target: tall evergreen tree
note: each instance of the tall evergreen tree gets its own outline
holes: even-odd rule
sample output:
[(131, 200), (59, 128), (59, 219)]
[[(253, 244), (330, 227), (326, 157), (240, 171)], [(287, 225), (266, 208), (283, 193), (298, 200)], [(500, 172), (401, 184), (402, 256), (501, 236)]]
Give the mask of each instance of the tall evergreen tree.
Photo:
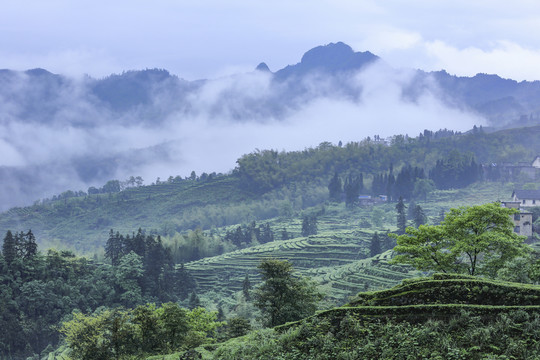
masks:
[(132, 237), (130, 242), (129, 243), (129, 251), (125, 252), (133, 251), (138, 255), (144, 257), (145, 255), (146, 250), (145, 235), (144, 231), (140, 228), (139, 228), (136, 234)]
[(317, 216), (315, 215), (311, 215), (309, 216), (305, 216), (303, 217), (302, 228), (302, 236), (316, 235), (318, 231), (317, 222)]
[(189, 272), (185, 267), (183, 263), (182, 263), (175, 272), (174, 290), (178, 297), (182, 300), (186, 299), (190, 293), (196, 289), (196, 283), (194, 279)]
[(5, 262), (9, 265), (14, 261), (17, 256), (17, 250), (15, 238), (10, 230), (8, 230), (5, 236), (3, 241), (2, 252)]
[(200, 300), (198, 296), (194, 290), (190, 295), (188, 305), (190, 309), (194, 309), (201, 306)]
[(258, 233), (259, 235), (258, 239), (261, 243), (265, 243), (274, 241), (274, 234), (268, 222), (265, 224), (260, 226), (259, 229)]
[(417, 228), (421, 225), (425, 224), (427, 219), (426, 220), (426, 216), (423, 210), (420, 205), (416, 205), (414, 209), (414, 221), (413, 219), (416, 228)]
[(341, 201), (342, 187), (342, 183), (340, 178), (339, 177), (337, 172), (335, 172), (334, 176), (331, 180), (328, 186), (329, 193), (329, 197), (331, 201), (339, 202)]
[(416, 203), (414, 200), (411, 200), (408, 205), (407, 215), (407, 219), (410, 220), (414, 220), (415, 218), (415, 213), (417, 204)]
[(38, 248), (35, 236), (34, 235), (30, 229), (25, 235), (25, 239), (23, 244), (24, 248), (24, 258), (27, 259), (32, 259), (37, 253), (37, 248)]
[(394, 175), (391, 173), (390, 173), (387, 178), (386, 185), (386, 191), (388, 202), (393, 201), (394, 197), (394, 193), (395, 179)]
[(251, 299), (250, 291), (251, 289), (251, 284), (247, 272), (243, 281), (243, 289), (242, 289), (244, 297), (246, 301), (250, 301)]
[(109, 237), (106, 244), (105, 249), (105, 257), (108, 258), (113, 266), (117, 265), (120, 259), (123, 254), (123, 238), (118, 232), (115, 234), (112, 228), (109, 233)]
[(357, 204), (359, 195), (363, 188), (363, 175), (355, 176), (350, 174), (346, 179), (343, 187), (345, 195), (345, 200), (347, 207), (351, 207)]
[(436, 225), (437, 225), (441, 224), (444, 220), (446, 213), (444, 209), (441, 209), (438, 216)]
[(379, 233), (375, 232), (372, 237), (370, 247), (370, 256), (372, 257), (382, 252), (380, 239), (378, 234)]
[(407, 207), (405, 205), (403, 201), (403, 199), (400, 195), (398, 202), (395, 207), (397, 211), (397, 220), (398, 234), (401, 234), (400, 235), (405, 233), (406, 225), (406, 218), (405, 211)]

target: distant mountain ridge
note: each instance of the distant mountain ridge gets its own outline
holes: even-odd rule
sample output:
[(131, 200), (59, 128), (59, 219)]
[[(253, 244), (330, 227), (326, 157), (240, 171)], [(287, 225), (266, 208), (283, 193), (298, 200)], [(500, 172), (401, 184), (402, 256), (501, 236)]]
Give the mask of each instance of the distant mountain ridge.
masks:
[[(6, 134), (0, 141), (0, 179), (4, 185), (0, 190), (0, 210), (57, 194), (68, 188), (83, 189), (130, 175), (141, 175), (148, 179), (157, 176), (153, 171), (157, 162), (162, 169), (171, 166), (170, 174), (185, 174), (193, 170), (187, 150), (178, 150), (214, 125), (226, 123), (231, 128), (249, 123), (258, 129), (282, 121), (304, 127), (321, 111), (318, 107), (331, 103), (332, 108), (328, 114), (321, 113), (322, 120), (333, 126), (333, 117), (341, 117), (348, 121), (368, 124), (381, 106), (389, 106), (381, 112), (392, 121), (406, 123), (415, 121), (398, 111), (387, 113), (396, 102), (408, 108), (424, 106), (426, 97), (437, 105), (432, 112), (434, 131), (441, 126), (437, 118), (440, 108), (457, 109), (470, 116), (468, 122), (477, 115), (485, 117), (492, 128), (531, 126), (540, 124), (540, 81), (519, 82), (494, 75), (480, 74), (473, 77), (458, 77), (443, 71), (395, 70), (371, 52), (356, 52), (348, 45), (338, 42), (312, 48), (303, 55), (300, 62), (272, 71), (266, 63), (261, 63), (250, 72), (213, 79), (187, 81), (162, 69), (131, 70), (98, 79), (87, 77), (76, 79), (39, 69), (23, 71), (0, 70), (0, 130)], [(365, 102), (369, 115), (363, 117), (338, 113), (343, 104), (361, 112)], [(369, 104), (365, 97), (374, 89), (379, 92), (375, 104)], [(454, 118), (450, 117), (442, 126), (455, 130)], [(225, 172), (234, 167), (234, 160), (230, 160), (229, 169), (218, 169)], [(154, 137), (149, 141), (140, 141), (153, 132)], [(395, 93), (387, 94), (388, 82)], [(223, 139), (228, 139), (226, 134), (218, 134)], [(460, 111), (451, 116), (460, 118)], [(208, 140), (203, 136), (198, 144)], [(245, 153), (260, 146), (256, 144)], [(323, 139), (328, 142), (342, 139)], [(359, 138), (367, 135), (358, 133)]]
[[(137, 112), (156, 121), (173, 113), (180, 112), (184, 114), (195, 113), (199, 111), (193, 103), (202, 87), (217, 80), (186, 81), (162, 69), (135, 70), (111, 75), (102, 79), (85, 78), (82, 82), (77, 82), (64, 76), (51, 73), (43, 69), (34, 69), (21, 72), (0, 69), (0, 103), (11, 103), (9, 116), (21, 117), (29, 121), (46, 122), (57, 118), (70, 98), (74, 96), (85, 104), (79, 116), (66, 119), (69, 123), (91, 125), (101, 114), (100, 109), (110, 110), (114, 113), (117, 120), (127, 113)], [(261, 63), (255, 70), (270, 75), (272, 82), (271, 89), (264, 95), (249, 101), (250, 94), (242, 94), (241, 108), (230, 109), (232, 103), (224, 91), (214, 104), (216, 113), (226, 107), (234, 118), (280, 117), (287, 113), (287, 108), (294, 108), (317, 97), (336, 92), (349, 98), (358, 99), (362, 91), (361, 86), (351, 85), (351, 78), (353, 74), (364, 70), (381, 59), (370, 52), (354, 52), (351, 47), (341, 42), (313, 48), (305, 53), (300, 62), (272, 72), (265, 63)], [(491, 120), (493, 126), (500, 126), (517, 119), (528, 120), (540, 117), (540, 81), (518, 81), (502, 78), (497, 75), (479, 74), (473, 77), (460, 77), (448, 74), (445, 70), (433, 72), (415, 70), (413, 80), (404, 90), (404, 97), (414, 100), (416, 95), (430, 87), (435, 86), (440, 96), (451, 104), (471, 109)], [(313, 92), (309, 82), (312, 77), (323, 77), (331, 86), (318, 92)], [(93, 114), (83, 114), (92, 108)], [(238, 99), (238, 94), (230, 94)], [(85, 117), (93, 120), (80, 120)]]

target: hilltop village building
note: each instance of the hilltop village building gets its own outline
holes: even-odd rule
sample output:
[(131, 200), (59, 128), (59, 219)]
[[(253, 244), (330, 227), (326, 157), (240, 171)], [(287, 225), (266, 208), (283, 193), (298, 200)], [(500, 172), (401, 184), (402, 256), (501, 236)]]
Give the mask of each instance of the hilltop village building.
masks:
[[(540, 179), (540, 156), (536, 156), (532, 163), (524, 162), (520, 162), (516, 164), (503, 163), (498, 166), (500, 172), (500, 176), (507, 179), (514, 179), (523, 176), (531, 180), (535, 180)], [(497, 167), (497, 164), (492, 164), (492, 166)]]
[(540, 206), (540, 190), (515, 190), (512, 194), (512, 198), (513, 202), (518, 202), (520, 205), (520, 207), (531, 207)]
[(533, 230), (532, 225), (532, 213), (524, 210), (521, 206), (522, 205), (520, 201), (508, 201), (500, 203), (502, 207), (518, 209), (521, 212), (513, 214), (512, 219), (514, 223), (514, 232), (519, 235), (526, 236), (529, 238), (532, 237)]

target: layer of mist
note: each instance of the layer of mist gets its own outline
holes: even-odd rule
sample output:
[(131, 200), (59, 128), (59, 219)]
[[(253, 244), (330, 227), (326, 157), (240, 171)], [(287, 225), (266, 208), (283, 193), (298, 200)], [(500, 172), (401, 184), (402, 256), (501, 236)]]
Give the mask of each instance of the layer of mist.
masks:
[(210, 80), (187, 82), (160, 70), (127, 73), (106, 79), (72, 79), (38, 70), (22, 73), (5, 71), (0, 74), (1, 87), (0, 96), (0, 209), (5, 210), (13, 206), (22, 206), (69, 189), (86, 191), (89, 186), (101, 186), (110, 179), (124, 180), (131, 176), (141, 176), (147, 184), (171, 176), (230, 171), (239, 157), (256, 149), (299, 150), (327, 141), (340, 142), (357, 141), (376, 134), (385, 137), (400, 134), (416, 135), (425, 129), (436, 130), (442, 128), (463, 131), (487, 123), (483, 117), (463, 106), (456, 106), (443, 96), (437, 82), (425, 77), (420, 88), (416, 71), (392, 69), (376, 58), (358, 68), (337, 73), (315, 68), (299, 76), (294, 74), (278, 78), (262, 66), (254, 72)]

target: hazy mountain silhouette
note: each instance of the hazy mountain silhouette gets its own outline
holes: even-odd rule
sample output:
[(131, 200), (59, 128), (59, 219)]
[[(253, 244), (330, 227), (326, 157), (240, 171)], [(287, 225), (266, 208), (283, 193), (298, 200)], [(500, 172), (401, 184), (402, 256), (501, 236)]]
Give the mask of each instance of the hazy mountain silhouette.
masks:
[[(401, 70), (393, 69), (377, 56), (369, 52), (354, 52), (350, 46), (340, 42), (316, 47), (306, 52), (298, 63), (273, 72), (264, 61), (251, 72), (214, 79), (188, 81), (161, 68), (129, 71), (97, 79), (88, 76), (77, 79), (39, 69), (24, 71), (0, 70), (0, 128), (6, 135), (0, 139), (1, 160), (0, 167), (0, 209), (21, 204), (71, 188), (82, 189), (129, 175), (155, 176), (154, 169), (171, 169), (169, 174), (180, 174), (192, 161), (211, 162), (215, 152), (224, 152), (249, 141), (258, 130), (268, 134), (276, 128), (275, 147), (285, 146), (278, 139), (294, 123), (294, 134), (289, 143), (301, 137), (310, 141), (321, 134), (320, 128), (337, 126), (338, 119), (345, 132), (355, 124), (357, 137), (367, 136), (362, 131), (383, 126), (392, 131), (399, 124), (411, 125), (411, 131), (422, 131), (415, 128), (419, 116), (427, 117), (423, 124), (431, 130), (447, 127), (452, 128), (463, 114), (475, 118), (477, 113), (484, 116), (492, 127), (507, 127), (538, 124), (540, 120), (540, 81), (516, 81), (495, 75), (479, 74), (473, 77), (454, 76), (444, 71)], [(373, 124), (375, 118), (382, 118), (386, 123)], [(242, 151), (248, 152), (261, 145), (256, 144)], [(234, 159), (226, 166), (234, 167)]]
[[(0, 70), (0, 104), (4, 104), (4, 115), (42, 123), (54, 121), (65, 121), (71, 124), (91, 126), (98, 123), (105, 110), (115, 112), (116, 121), (159, 121), (172, 113), (196, 113), (202, 110), (193, 103), (201, 87), (217, 80), (186, 81), (161, 69), (150, 69), (124, 72), (99, 79), (86, 78), (77, 81), (39, 68), (22, 72)], [(255, 98), (249, 94), (240, 94), (236, 91), (222, 91), (213, 104), (204, 110), (217, 116), (224, 110), (231, 117), (241, 120), (283, 116), (290, 108), (294, 109), (318, 97), (344, 97), (350, 99), (359, 99), (363, 88), (352, 80), (355, 74), (380, 61), (379, 57), (369, 52), (355, 52), (346, 44), (339, 42), (316, 47), (306, 52), (299, 63), (287, 66), (273, 73), (264, 62), (256, 67), (257, 72), (269, 74), (272, 80), (270, 87), (266, 93)], [(540, 110), (540, 82), (519, 82), (494, 75), (480, 74), (473, 77), (460, 77), (449, 74), (445, 71), (427, 72), (416, 70), (413, 81), (402, 90), (404, 98), (414, 101), (417, 95), (429, 88), (448, 103), (460, 107), (472, 109), (486, 117), (496, 126), (518, 119), (530, 121)], [(135, 117), (125, 117), (135, 112), (139, 115)]]

